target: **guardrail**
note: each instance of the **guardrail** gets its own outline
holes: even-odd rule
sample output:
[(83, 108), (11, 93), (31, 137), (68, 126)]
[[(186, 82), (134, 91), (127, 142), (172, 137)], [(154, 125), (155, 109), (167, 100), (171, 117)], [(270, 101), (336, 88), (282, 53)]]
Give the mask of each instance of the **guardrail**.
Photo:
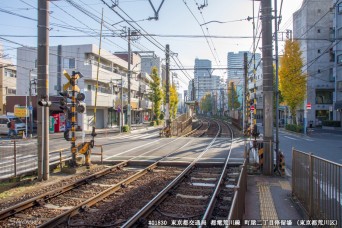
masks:
[[(37, 156), (38, 147), (37, 142), (32, 142), (12, 140), (5, 143), (0, 143), (0, 180), (14, 178), (31, 173), (37, 172), (38, 167), (38, 154)], [(70, 147), (51, 151), (50, 150), (49, 157), (49, 165), (57, 165), (62, 169), (63, 165), (66, 161), (71, 160), (71, 156)], [(100, 148), (100, 152), (92, 152), (91, 155), (100, 156), (101, 164), (103, 163), (103, 149), (102, 145), (95, 145), (94, 148)]]
[[(297, 150), (293, 148), (292, 151), (292, 193), (302, 204), (311, 219), (332, 220), (342, 221), (342, 165), (319, 157), (314, 155)], [(339, 227), (342, 227), (342, 224), (338, 224)]]
[(238, 220), (242, 221), (245, 210), (245, 197), (247, 189), (247, 162), (245, 158), (237, 184), (234, 189), (235, 190), (230, 210), (228, 217), (228, 221)]

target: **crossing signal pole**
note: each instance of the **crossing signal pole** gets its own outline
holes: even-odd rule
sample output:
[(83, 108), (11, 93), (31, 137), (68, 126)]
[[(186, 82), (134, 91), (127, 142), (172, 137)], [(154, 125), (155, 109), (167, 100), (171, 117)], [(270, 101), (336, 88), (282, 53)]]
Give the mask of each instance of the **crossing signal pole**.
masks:
[[(63, 91), (59, 94), (63, 97), (60, 101), (61, 106), (60, 107), (64, 112), (67, 117), (66, 119), (71, 120), (71, 129), (67, 129), (65, 130), (64, 135), (65, 140), (71, 141), (71, 149), (72, 159), (69, 165), (73, 168), (76, 167), (76, 157), (78, 152), (82, 151), (86, 158), (86, 166), (90, 165), (90, 148), (93, 148), (94, 144), (94, 139), (87, 143), (83, 143), (77, 146), (76, 143), (76, 135), (77, 117), (77, 113), (85, 113), (85, 105), (83, 102), (86, 96), (82, 93), (80, 93), (80, 89), (77, 85), (77, 81), (82, 75), (78, 72), (73, 71), (71, 76), (64, 70), (64, 76), (68, 79), (68, 83), (63, 86)], [(69, 95), (68, 88), (71, 88), (71, 95)], [(68, 103), (68, 99), (72, 100)], [(71, 138), (70, 135), (70, 131), (71, 130)]]

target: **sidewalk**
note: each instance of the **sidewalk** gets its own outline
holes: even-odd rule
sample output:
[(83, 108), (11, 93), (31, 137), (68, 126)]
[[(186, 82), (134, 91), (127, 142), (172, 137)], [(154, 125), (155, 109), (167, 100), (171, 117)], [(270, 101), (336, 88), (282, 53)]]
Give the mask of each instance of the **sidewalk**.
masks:
[(265, 227), (274, 226), (272, 227), (291, 226), (297, 226), (297, 221), (307, 219), (307, 217), (300, 207), (298, 203), (293, 200), (291, 193), (291, 186), (290, 177), (265, 176), (263, 175), (248, 175), (247, 182), (247, 187), (244, 219), (242, 228), (243, 227)]
[[(300, 220), (307, 219), (306, 215), (297, 202), (292, 198), (291, 177), (289, 176), (282, 177), (278, 176), (267, 176), (260, 174), (249, 174), (247, 177), (247, 189), (245, 199), (245, 212), (242, 223), (241, 222), (242, 227), (273, 227), (290, 226), (292, 227), (297, 226), (297, 221)], [(242, 139), (236, 141), (233, 151), (236, 154), (244, 155), (244, 144)]]

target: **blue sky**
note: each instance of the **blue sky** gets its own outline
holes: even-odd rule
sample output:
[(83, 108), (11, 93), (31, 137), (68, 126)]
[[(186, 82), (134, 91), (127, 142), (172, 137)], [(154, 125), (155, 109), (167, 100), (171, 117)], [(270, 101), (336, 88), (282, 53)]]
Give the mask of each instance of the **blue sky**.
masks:
[[(252, 0), (208, 0), (208, 5), (200, 10), (197, 7), (203, 4), (205, 0), (166, 0), (159, 11), (159, 20), (146, 20), (150, 17), (154, 17), (154, 11), (147, 0), (118, 0), (118, 6), (114, 8), (115, 12), (105, 5), (103, 1), (111, 5), (116, 0), (59, 0), (50, 3), (50, 14), (51, 32), (50, 45), (63, 45), (93, 43), (98, 45), (100, 25), (96, 20), (101, 17), (101, 10), (104, 9), (104, 19), (107, 26), (104, 30), (105, 37), (103, 41), (103, 48), (109, 51), (127, 51), (127, 41), (119, 37), (108, 37), (114, 34), (119, 35), (124, 26), (130, 26), (122, 21), (119, 15), (129, 20), (139, 21), (138, 24), (130, 23), (144, 34), (154, 34), (153, 38), (142, 37), (133, 44), (132, 51), (155, 51), (157, 55), (163, 58), (165, 45), (169, 44), (172, 52), (178, 54), (171, 62), (171, 67), (176, 68), (175, 61), (180, 62), (185, 67), (193, 67), (195, 58), (210, 59), (214, 67), (226, 67), (228, 51), (252, 51), (252, 38), (242, 38), (253, 36), (251, 21), (246, 21), (247, 17), (253, 17)], [(12, 58), (16, 60), (16, 53), (15, 48), (21, 45), (32, 46), (37, 46), (37, 8), (37, 0), (14, 0), (10, 1), (2, 1), (0, 8), (0, 37), (10, 41), (0, 40), (6, 53)], [(292, 13), (300, 7), (302, 1), (294, 0), (284, 0), (282, 10), (282, 22), (279, 30), (292, 29)], [(180, 72), (180, 86), (185, 89), (190, 77), (193, 77), (193, 71), (188, 71), (186, 75)], [(212, 20), (223, 21), (235, 21), (226, 23), (210, 23), (205, 26), (199, 25)], [(155, 8), (159, 7), (161, 0), (152, 0)], [(255, 14), (257, 15), (259, 8), (259, 2), (255, 1)], [(216, 75), (226, 75), (225, 71), (214, 71)], [(225, 38), (204, 38), (203, 34), (208, 35)], [(55, 36), (84, 36), (82, 37), (53, 37)], [(77, 9), (79, 5), (82, 10), (86, 10), (86, 14)], [(188, 38), (193, 35), (198, 35), (203, 37)], [(34, 37), (12, 37), (16, 35)], [(282, 1), (278, 0), (278, 10)]]

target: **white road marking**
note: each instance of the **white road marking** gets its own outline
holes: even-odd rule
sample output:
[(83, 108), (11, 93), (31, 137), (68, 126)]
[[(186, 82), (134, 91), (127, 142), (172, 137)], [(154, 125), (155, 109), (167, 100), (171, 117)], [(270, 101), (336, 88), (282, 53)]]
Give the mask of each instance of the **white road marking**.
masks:
[(314, 142), (316, 140), (308, 139), (304, 139), (307, 141)]
[(155, 143), (163, 139), (159, 139), (154, 141), (153, 141), (146, 144), (141, 145), (130, 149), (123, 152), (119, 153), (115, 155), (110, 156), (104, 159), (104, 160), (108, 160), (114, 157), (116, 157), (122, 154), (124, 154), (137, 149), (148, 145), (151, 144)]
[(283, 136), (286, 138), (294, 140), (298, 140), (298, 139), (287, 136)]

